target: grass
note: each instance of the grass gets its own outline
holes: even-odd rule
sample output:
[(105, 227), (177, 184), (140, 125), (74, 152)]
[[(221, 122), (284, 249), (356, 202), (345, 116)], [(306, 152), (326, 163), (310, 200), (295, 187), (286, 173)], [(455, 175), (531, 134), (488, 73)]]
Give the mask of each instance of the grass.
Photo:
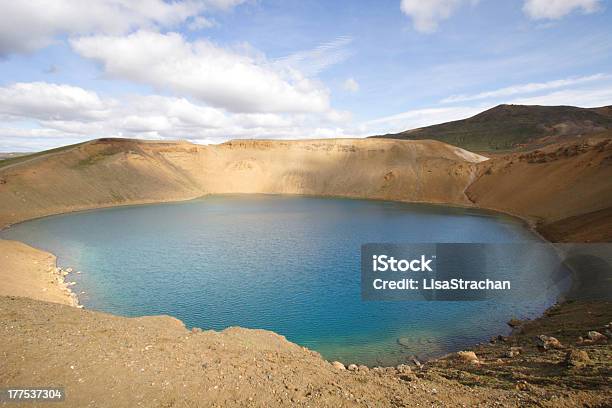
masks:
[(0, 161), (0, 169), (9, 165), (15, 164), (32, 159), (37, 157), (41, 157), (45, 155), (65, 151), (83, 144), (87, 142), (79, 143), (60, 147), (43, 151), (6, 159)]

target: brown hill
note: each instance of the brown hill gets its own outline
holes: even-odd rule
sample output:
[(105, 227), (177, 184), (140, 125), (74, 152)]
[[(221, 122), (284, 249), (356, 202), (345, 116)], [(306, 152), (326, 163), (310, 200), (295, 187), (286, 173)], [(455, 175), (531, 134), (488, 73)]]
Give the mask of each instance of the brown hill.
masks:
[[(552, 145), (532, 152), (497, 155), (489, 160), (459, 148), (435, 141), (410, 141), (375, 139), (354, 139), (289, 141), (245, 140), (205, 146), (181, 142), (149, 142), (124, 139), (101, 139), (20, 159), (0, 167), (0, 226), (42, 216), (70, 211), (121, 205), (182, 200), (218, 193), (256, 193), (301, 194), (394, 200), (410, 202), (426, 202), (487, 208), (512, 213), (539, 224), (540, 230), (556, 240), (566, 240), (558, 234), (566, 219), (580, 231), (580, 235), (567, 235), (585, 240), (612, 240), (612, 229), (606, 228), (612, 195), (611, 135), (607, 133), (598, 138)], [(587, 215), (589, 223), (580, 222)]]
[(422, 202), (470, 204), (463, 191), (476, 172), (476, 163), (486, 158), (458, 148), (434, 141), (352, 140), (348, 139), (292, 141), (234, 141), (218, 145), (203, 146), (182, 142), (147, 142), (123, 139), (103, 139), (22, 160), (0, 168), (0, 226), (36, 217), (69, 211), (118, 205), (180, 200), (216, 193), (270, 193), (357, 197)]
[(571, 242), (594, 241), (612, 241), (612, 139), (603, 139), (595, 138), (582, 141), (551, 145), (541, 149), (523, 153), (515, 153), (503, 156), (497, 156), (479, 165), (480, 170), (477, 178), (466, 190), (468, 197), (479, 206), (521, 215), (537, 222), (539, 230), (551, 240)]
[(500, 105), (469, 118), (406, 131), (394, 134), (388, 134), (373, 137), (411, 140), (434, 139), (474, 151), (486, 151), (509, 150), (521, 148), (532, 148), (604, 131), (612, 128), (612, 107), (608, 106), (599, 108), (583, 108), (570, 106)]

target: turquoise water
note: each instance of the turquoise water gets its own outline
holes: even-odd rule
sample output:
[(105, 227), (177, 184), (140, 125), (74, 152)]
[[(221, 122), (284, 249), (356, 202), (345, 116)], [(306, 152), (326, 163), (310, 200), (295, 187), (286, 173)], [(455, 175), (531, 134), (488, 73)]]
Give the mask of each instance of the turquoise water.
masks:
[(57, 254), (59, 266), (73, 268), (83, 273), (70, 275), (68, 279), (78, 283), (73, 289), (87, 308), (128, 316), (167, 314), (183, 320), (187, 326), (215, 329), (237, 326), (272, 330), (299, 344), (318, 351), (326, 358), (372, 365), (400, 363), (415, 355), (422, 359), (459, 349), (508, 331), (506, 323), (511, 317), (532, 317), (541, 313), (554, 299), (538, 298), (517, 301), (413, 302), (362, 302), (360, 292), (360, 245), (370, 242), (539, 242), (537, 238), (518, 221), (509, 217), (472, 210), (366, 200), (312, 198), (297, 196), (233, 195), (210, 197), (179, 203), (114, 208), (48, 217), (16, 225), (2, 232), (2, 238), (15, 239)]

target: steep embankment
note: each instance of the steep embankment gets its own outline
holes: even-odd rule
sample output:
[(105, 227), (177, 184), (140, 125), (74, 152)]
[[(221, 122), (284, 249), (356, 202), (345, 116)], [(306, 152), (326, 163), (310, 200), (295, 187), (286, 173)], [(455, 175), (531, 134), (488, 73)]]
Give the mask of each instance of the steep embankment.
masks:
[(512, 213), (537, 221), (539, 230), (548, 238), (554, 241), (576, 242), (605, 241), (612, 241), (612, 138), (595, 138), (589, 140), (553, 145), (535, 151), (495, 157), (479, 165), (479, 175), (466, 191), (467, 195), (477, 206)]
[(94, 141), (56, 152), (20, 161), (0, 168), (0, 226), (40, 216), (76, 210), (109, 206), (188, 199), (211, 193), (274, 193), (356, 197), (469, 205), (464, 193), (475, 172), (475, 164), (485, 158), (464, 150), (434, 141), (351, 140), (261, 141), (234, 141), (218, 145), (203, 146), (182, 142), (168, 143), (113, 139)]

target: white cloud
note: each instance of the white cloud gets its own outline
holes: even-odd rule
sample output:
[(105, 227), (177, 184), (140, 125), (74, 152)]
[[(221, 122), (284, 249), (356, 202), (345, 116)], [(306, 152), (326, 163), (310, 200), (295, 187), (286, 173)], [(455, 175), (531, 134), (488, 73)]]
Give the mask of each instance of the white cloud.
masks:
[(0, 116), (21, 116), (43, 120), (68, 120), (76, 118), (83, 120), (99, 119), (105, 116), (113, 102), (108, 101), (104, 103), (97, 94), (75, 86), (53, 84), (42, 82), (34, 82), (32, 83), (16, 83), (12, 85), (0, 88)]
[(188, 95), (208, 104), (235, 112), (323, 112), (329, 110), (329, 91), (319, 83), (303, 76), (299, 71), (291, 69), (279, 71), (261, 55), (255, 56), (242, 52), (227, 50), (205, 40), (188, 42), (178, 33), (163, 34), (149, 31), (140, 31), (127, 36), (94, 36), (71, 40), (74, 50), (83, 56), (100, 62), (108, 75), (150, 85), (157, 89), (169, 90), (178, 95)]
[(233, 138), (292, 138), (337, 137), (345, 136), (343, 128), (350, 119), (350, 113), (331, 110), (318, 114), (240, 113), (230, 113), (222, 109), (196, 104), (184, 98), (155, 95), (133, 95), (120, 98), (109, 98), (79, 87), (41, 82), (16, 84), (0, 87), (0, 151), (29, 149), (33, 140), (37, 140), (40, 147), (50, 147), (100, 137), (124, 137), (166, 139), (186, 139), (198, 142), (220, 142)]
[(580, 77), (576, 77), (537, 83), (530, 83), (510, 86), (491, 91), (483, 92), (471, 95), (453, 95), (442, 100), (441, 103), (452, 103), (470, 101), (483, 99), (500, 98), (516, 95), (567, 87), (590, 82), (610, 79), (611, 75), (601, 74)]
[(346, 80), (343, 84), (343, 89), (349, 92), (354, 92), (352, 93), (358, 92), (360, 88), (359, 84), (355, 79), (351, 77)]
[(3, 1), (0, 16), (0, 56), (15, 52), (28, 52), (46, 46), (62, 35), (79, 35), (96, 33), (117, 34), (125, 34), (135, 29), (144, 28), (152, 29), (173, 27), (191, 18), (197, 18), (202, 13), (214, 8), (227, 9), (244, 2), (244, 0), (182, 0), (169, 2), (162, 0), (57, 0), (51, 2), (44, 0), (29, 0), (25, 1)]
[(424, 33), (430, 33), (435, 32), (438, 28), (439, 22), (447, 19), (462, 5), (466, 3), (476, 4), (479, 0), (430, 0), (426, 1), (420, 0), (402, 0), (400, 4), (401, 11), (412, 19), (414, 27), (417, 31)]
[(599, 10), (601, 6), (601, 0), (525, 0), (523, 10), (531, 19), (559, 19), (569, 14), (577, 9), (584, 13), (592, 13)]

